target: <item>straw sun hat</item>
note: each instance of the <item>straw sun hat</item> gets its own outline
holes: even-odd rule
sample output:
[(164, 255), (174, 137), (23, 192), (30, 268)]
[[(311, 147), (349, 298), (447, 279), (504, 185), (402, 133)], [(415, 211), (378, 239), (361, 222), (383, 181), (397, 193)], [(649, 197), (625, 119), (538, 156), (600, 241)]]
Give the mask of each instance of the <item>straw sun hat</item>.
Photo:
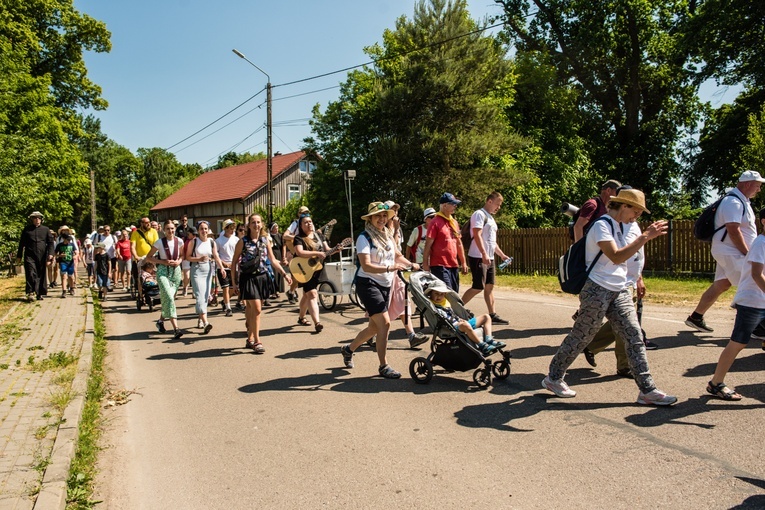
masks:
[(387, 204), (378, 201), (370, 203), (368, 207), (368, 211), (366, 215), (361, 216), (361, 219), (368, 220), (373, 216), (381, 212), (387, 212), (387, 220), (393, 217), (395, 213)]
[(646, 213), (650, 214), (645, 205), (645, 197), (643, 191), (632, 189), (622, 189), (617, 195), (610, 198), (611, 202), (621, 203), (629, 205), (642, 210)]

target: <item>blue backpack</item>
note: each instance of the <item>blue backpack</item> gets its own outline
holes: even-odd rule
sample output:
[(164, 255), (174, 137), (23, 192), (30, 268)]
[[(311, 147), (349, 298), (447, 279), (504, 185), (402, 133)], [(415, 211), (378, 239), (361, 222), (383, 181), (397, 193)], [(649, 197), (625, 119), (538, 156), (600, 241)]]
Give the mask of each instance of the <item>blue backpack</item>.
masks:
[[(580, 293), (592, 269), (603, 253), (602, 250), (598, 252), (590, 266), (586, 266), (586, 242), (587, 236), (585, 235), (578, 241), (571, 245), (564, 255), (559, 260), (559, 266), (558, 277), (561, 288), (564, 292), (576, 295)], [(605, 215), (591, 222), (590, 226), (594, 225), (595, 222), (605, 220)], [(613, 236), (614, 233), (613, 224), (609, 221), (609, 225)]]

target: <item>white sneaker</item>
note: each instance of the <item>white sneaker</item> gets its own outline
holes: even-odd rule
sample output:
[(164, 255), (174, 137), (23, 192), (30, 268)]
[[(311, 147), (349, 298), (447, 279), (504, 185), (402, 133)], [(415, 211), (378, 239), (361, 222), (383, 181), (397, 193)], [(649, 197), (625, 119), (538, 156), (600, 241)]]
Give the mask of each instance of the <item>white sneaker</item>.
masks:
[(548, 376), (541, 382), (542, 387), (552, 392), (559, 397), (566, 398), (572, 398), (576, 396), (576, 391), (572, 390), (562, 379), (556, 381), (552, 380)]
[(200, 319), (198, 319), (197, 328), (200, 329), (204, 327), (204, 324), (202, 320)]
[(646, 405), (669, 406), (677, 402), (677, 397), (666, 394), (658, 389), (655, 389), (645, 394), (640, 392), (636, 403)]

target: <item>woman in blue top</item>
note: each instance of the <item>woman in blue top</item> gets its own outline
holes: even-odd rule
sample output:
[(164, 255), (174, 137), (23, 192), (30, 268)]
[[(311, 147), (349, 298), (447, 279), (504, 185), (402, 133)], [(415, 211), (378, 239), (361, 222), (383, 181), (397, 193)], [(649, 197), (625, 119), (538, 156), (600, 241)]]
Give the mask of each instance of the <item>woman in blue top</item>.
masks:
[(273, 269), (283, 276), (287, 283), (291, 283), (291, 279), (274, 255), (263, 226), (262, 217), (258, 214), (251, 214), (248, 219), (246, 235), (237, 244), (232, 259), (231, 269), (232, 289), (234, 294), (239, 293), (246, 306), (245, 314), (246, 318), (247, 335), (246, 348), (252, 348), (256, 354), (264, 353), (265, 349), (260, 340), (259, 333), (262, 302), (271, 295), (271, 284), (266, 265), (266, 259), (270, 260)]
[(388, 308), (390, 289), (397, 271), (406, 269), (412, 266), (416, 271), (420, 265), (412, 263), (401, 254), (396, 247), (392, 233), (385, 225), (395, 212), (382, 202), (369, 203), (367, 214), (361, 217), (365, 222), (365, 229), (356, 241), (357, 254), (360, 266), (356, 278), (356, 288), (358, 296), (369, 315), (369, 323), (355, 338), (352, 342), (341, 349), (344, 363), (347, 368), (353, 368), (353, 352), (362, 344), (376, 335), (376, 349), (379, 360), (379, 374), (383, 377), (393, 379), (400, 378), (401, 374), (388, 365), (386, 354), (390, 323)]
[(550, 364), (548, 376), (542, 381), (542, 386), (560, 397), (569, 398), (576, 396), (576, 392), (570, 389), (563, 379), (567, 369), (591, 341), (601, 325), (603, 318), (607, 317), (616, 333), (625, 343), (630, 370), (640, 390), (637, 401), (641, 404), (658, 405), (671, 405), (678, 399), (657, 389), (650, 373), (640, 326), (627, 282), (627, 262), (650, 240), (667, 233), (667, 221), (655, 221), (639, 236), (627, 245), (622, 224), (634, 222), (646, 209), (643, 191), (631, 189), (624, 190), (609, 200), (607, 213), (594, 221), (586, 236), (586, 263), (589, 268), (598, 254), (603, 253), (594, 264), (580, 295), (580, 306), (574, 326), (559, 348)]

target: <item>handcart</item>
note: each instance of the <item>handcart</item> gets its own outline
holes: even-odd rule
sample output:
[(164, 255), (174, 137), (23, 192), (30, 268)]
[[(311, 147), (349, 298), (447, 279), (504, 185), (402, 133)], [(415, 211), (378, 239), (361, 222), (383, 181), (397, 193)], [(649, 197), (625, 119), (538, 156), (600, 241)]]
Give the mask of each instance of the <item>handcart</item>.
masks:
[(359, 306), (363, 309), (363, 306), (358, 299), (353, 281), (356, 272), (355, 255), (353, 247), (349, 247), (340, 251), (340, 260), (337, 262), (331, 262), (325, 263), (321, 281), (317, 289), (318, 293), (319, 302), (323, 309), (327, 311), (332, 311), (337, 304), (338, 298), (342, 301), (343, 296), (347, 295), (352, 303)]

